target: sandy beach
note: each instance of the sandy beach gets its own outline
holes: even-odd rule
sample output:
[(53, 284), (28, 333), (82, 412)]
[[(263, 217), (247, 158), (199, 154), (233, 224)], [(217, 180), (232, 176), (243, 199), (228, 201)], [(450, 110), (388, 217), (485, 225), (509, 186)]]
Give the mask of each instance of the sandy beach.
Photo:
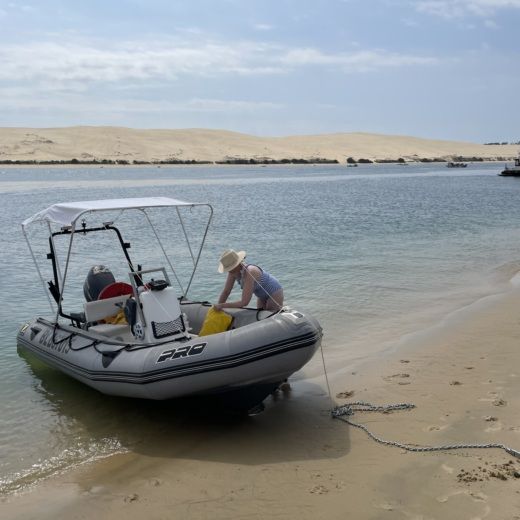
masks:
[[(312, 379), (293, 382), (289, 395), (281, 392), (268, 401), (265, 413), (249, 418), (207, 417), (194, 413), (175, 419), (175, 432), (164, 423), (159, 434), (143, 442), (134, 452), (118, 455), (53, 478), (2, 503), (3, 519), (59, 518), (136, 519), (188, 518), (193, 519), (257, 518), (400, 519), (520, 519), (520, 460), (499, 449), (470, 449), (429, 453), (413, 453), (375, 443), (359, 430), (329, 416), (329, 402), (322, 374)], [(336, 404), (360, 400), (376, 404), (415, 403), (416, 409), (385, 414), (358, 413), (351, 419), (367, 425), (377, 436), (410, 444), (501, 443), (520, 450), (520, 321), (518, 317), (520, 294), (518, 288), (505, 295), (488, 298), (454, 314), (439, 325), (404, 339), (388, 352), (330, 380)], [(314, 360), (315, 367), (321, 363), (318, 355)]]
[(511, 160), (518, 155), (518, 145), (486, 145), (474, 143), (427, 139), (407, 136), (384, 135), (364, 133), (347, 133), (277, 137), (260, 137), (222, 130), (196, 129), (164, 130), (79, 126), (62, 128), (0, 128), (0, 161), (103, 161), (145, 161), (152, 162), (169, 160), (184, 161), (221, 161), (241, 159), (249, 160), (318, 159), (336, 160), (342, 164), (349, 158), (375, 160), (398, 160), (413, 161), (421, 159), (439, 159), (450, 160), (455, 157), (481, 158), (487, 160)]

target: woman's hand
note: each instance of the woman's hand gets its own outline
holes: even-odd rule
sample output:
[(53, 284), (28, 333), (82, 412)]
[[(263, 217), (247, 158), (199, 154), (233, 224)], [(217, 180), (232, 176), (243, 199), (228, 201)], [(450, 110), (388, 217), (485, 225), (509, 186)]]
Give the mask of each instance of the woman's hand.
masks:
[(225, 304), (219, 303), (215, 304), (214, 303), (213, 307), (215, 310), (220, 311), (223, 309), (223, 305)]

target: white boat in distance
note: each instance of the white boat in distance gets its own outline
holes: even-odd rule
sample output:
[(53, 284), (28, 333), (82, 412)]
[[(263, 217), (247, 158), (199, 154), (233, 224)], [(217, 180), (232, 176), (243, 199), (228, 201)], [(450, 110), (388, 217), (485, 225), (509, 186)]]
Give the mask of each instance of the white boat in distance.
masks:
[[(189, 300), (188, 294), (204, 245), (214, 210), (209, 204), (192, 203), (164, 197), (149, 197), (87, 201), (56, 204), (23, 221), (22, 229), (55, 318), (36, 317), (22, 326), (17, 337), (18, 349), (30, 352), (49, 365), (105, 394), (158, 400), (197, 395), (223, 397), (236, 407), (247, 409), (259, 404), (284, 381), (308, 362), (321, 344), (322, 329), (315, 319), (289, 307), (273, 312), (251, 308), (225, 309), (233, 318), (230, 330), (202, 337), (198, 336), (211, 303)], [(92, 268), (83, 287), (86, 299), (79, 308), (65, 308), (64, 293), (69, 284), (78, 288), (78, 280), (69, 280), (70, 265), (75, 256), (74, 245), (92, 234), (111, 235), (116, 246), (122, 250), (128, 282), (116, 281), (103, 265)], [(103, 220), (102, 214), (115, 211), (132, 214), (149, 226), (164, 259), (164, 265), (145, 270), (129, 256), (130, 246), (114, 223)], [(157, 208), (170, 208), (180, 227), (185, 239), (193, 267), (187, 286), (183, 289), (164, 245), (150, 217)], [(46, 256), (52, 264), (53, 279), (46, 284), (27, 230), (36, 222), (44, 223), (48, 236), (49, 251)], [(181, 212), (199, 208), (210, 210), (199, 248), (193, 252)], [(68, 240), (64, 261), (59, 261), (55, 241)], [(167, 272), (172, 272), (181, 290), (178, 296)], [(100, 280), (106, 282), (103, 287), (94, 285)]]

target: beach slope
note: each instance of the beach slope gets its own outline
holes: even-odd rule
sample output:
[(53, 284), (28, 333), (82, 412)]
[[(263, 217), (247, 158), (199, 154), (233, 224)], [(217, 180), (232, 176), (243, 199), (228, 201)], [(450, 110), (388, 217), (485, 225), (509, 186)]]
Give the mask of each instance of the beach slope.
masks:
[[(3, 500), (1, 518), (136, 519), (146, 518), (227, 519), (231, 518), (336, 519), (455, 519), (468, 518), (520, 519), (520, 460), (500, 449), (473, 449), (420, 453), (413, 453), (374, 442), (362, 431), (330, 417), (328, 410), (330, 403), (321, 383), (304, 380), (294, 383), (290, 394), (280, 393), (267, 403), (267, 410), (259, 416), (230, 420), (217, 416), (190, 416), (171, 425), (165, 417), (161, 428), (129, 453), (117, 455), (50, 480), (18, 496)], [(426, 332), (409, 338), (398, 348), (364, 364), (348, 375), (332, 381), (334, 399), (339, 403), (361, 400), (379, 404), (410, 402), (416, 405), (415, 409), (390, 413), (359, 413), (350, 419), (363, 424), (381, 438), (419, 445), (442, 445), (460, 443), (501, 443), (520, 450), (520, 321), (518, 317), (520, 293), (516, 290), (505, 296), (488, 298)]]

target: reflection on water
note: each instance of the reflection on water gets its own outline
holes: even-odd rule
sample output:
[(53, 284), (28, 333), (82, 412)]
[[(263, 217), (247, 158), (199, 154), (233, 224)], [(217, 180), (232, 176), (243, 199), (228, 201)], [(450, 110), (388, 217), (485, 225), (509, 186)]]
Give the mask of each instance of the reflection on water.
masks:
[[(283, 282), (288, 303), (316, 315), (325, 329), (324, 346), (331, 371), (343, 374), (354, 361), (381, 352), (403, 335), (425, 327), (450, 312), (488, 294), (505, 290), (519, 269), (520, 217), (520, 183), (499, 177), (496, 165), (484, 163), (453, 173), (441, 165), (407, 166), (404, 172), (396, 166), (369, 166), (351, 169), (339, 166), (150, 168), (0, 169), (2, 292), (0, 330), (1, 361), (0, 370), (0, 487), (4, 492), (89, 459), (124, 450), (175, 457), (182, 452), (203, 460), (233, 460), (249, 463), (325, 456), (318, 446), (308, 446), (304, 435), (317, 425), (328, 435), (335, 436), (334, 428), (323, 413), (328, 404), (323, 385), (321, 361), (316, 356), (304, 370), (294, 376), (292, 394), (268, 400), (266, 413), (250, 419), (208, 414), (197, 407), (179, 403), (150, 403), (104, 396), (31, 359), (30, 363), (16, 353), (16, 334), (19, 326), (32, 316), (50, 312), (20, 232), (20, 221), (55, 202), (116, 197), (165, 196), (213, 204), (215, 216), (191, 295), (195, 299), (216, 300), (224, 280), (216, 271), (220, 252), (229, 247), (248, 251), (248, 260), (266, 267)], [(132, 242), (131, 254), (151, 267), (159, 255), (147, 246), (145, 229), (124, 238)], [(117, 259), (106, 249), (84, 242), (84, 252), (110, 260), (110, 268), (117, 270)], [(71, 272), (71, 287), (80, 290), (88, 265)], [(190, 264), (175, 245), (170, 251), (184, 276)], [(35, 250), (42, 258), (44, 277), (50, 278), (50, 264), (45, 260), (46, 240)], [(329, 443), (342, 451), (349, 448), (336, 439)], [(81, 304), (72, 294), (66, 303), (72, 306)]]

